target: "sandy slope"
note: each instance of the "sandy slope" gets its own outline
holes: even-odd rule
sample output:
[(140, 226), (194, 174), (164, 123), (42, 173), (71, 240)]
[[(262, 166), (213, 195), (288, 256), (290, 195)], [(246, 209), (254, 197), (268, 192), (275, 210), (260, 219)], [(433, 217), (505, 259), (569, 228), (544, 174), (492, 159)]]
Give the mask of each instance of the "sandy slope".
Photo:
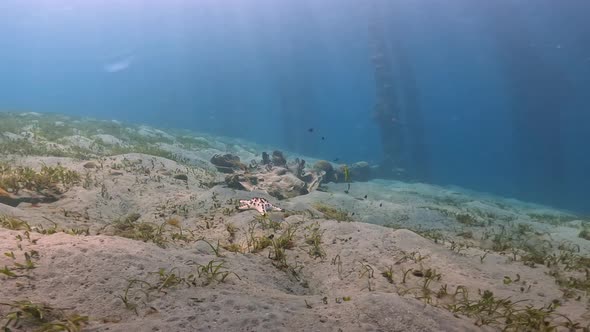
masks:
[[(482, 195), (421, 184), (381, 181), (353, 184), (348, 195), (343, 184), (329, 184), (327, 192), (317, 192), (279, 202), (264, 194), (231, 190), (219, 185), (210, 188), (207, 184), (221, 180), (220, 176), (204, 168), (189, 168), (168, 159), (139, 154), (129, 154), (92, 160), (93, 167), (88, 169), (87, 161), (50, 157), (9, 157), (10, 164), (35, 167), (59, 164), (82, 173), (82, 182), (68, 191), (56, 203), (35, 205), (23, 203), (16, 208), (0, 205), (0, 213), (25, 220), (38, 231), (55, 228), (68, 232), (88, 230), (89, 236), (61, 233), (47, 234), (31, 231), (27, 240), (25, 232), (0, 228), (0, 253), (15, 253), (16, 260), (1, 254), (0, 267), (22, 261), (25, 252), (38, 251), (34, 269), (18, 272), (18, 278), (0, 277), (0, 303), (26, 299), (91, 317), (88, 331), (466, 331), (495, 330), (475, 326), (473, 317), (456, 316), (442, 308), (445, 299), (434, 299), (427, 305), (420, 290), (425, 278), (408, 273), (406, 284), (402, 283), (403, 271), (431, 269), (441, 274), (440, 280), (433, 280), (428, 288), (434, 292), (446, 285), (450, 293), (464, 285), (474, 299), (479, 290), (492, 290), (495, 296), (540, 307), (560, 299), (558, 311), (581, 323), (590, 321), (587, 296), (579, 300), (563, 298), (563, 293), (545, 266), (529, 267), (517, 262), (509, 262), (507, 255), (491, 252), (483, 259), (485, 243), (469, 240), (473, 247), (452, 251), (449, 240), (458, 241), (456, 234), (467, 228), (444, 213), (468, 211), (480, 215), (492, 214), (500, 220), (470, 229), (477, 235), (491, 228), (511, 223), (531, 225), (540, 236), (530, 233), (532, 242), (547, 239), (556, 244), (565, 240), (579, 246), (581, 254), (588, 255), (590, 242), (577, 237), (576, 221), (558, 226), (532, 221), (531, 214), (551, 211), (543, 207)], [(117, 236), (111, 222), (139, 212), (139, 222), (164, 225), (165, 244), (161, 245)], [(294, 246), (286, 251), (288, 268), (278, 269), (268, 248), (256, 253), (248, 249), (249, 229), (260, 237), (279, 236), (290, 226), (295, 227)], [(263, 229), (256, 211), (236, 212), (234, 200), (262, 196), (288, 210), (287, 214), (273, 213), (270, 219), (280, 222), (279, 230)], [(160, 285), (159, 269), (187, 280), (147, 292), (140, 291), (137, 282), (129, 293), (129, 301), (137, 306), (135, 311), (126, 308), (121, 298), (132, 279)], [(191, 279), (190, 275), (211, 261), (224, 264), (221, 270), (231, 272), (223, 282), (215, 281), (205, 285), (205, 277)], [(355, 222), (327, 220), (313, 206), (319, 202), (344, 209)], [(308, 252), (312, 247), (306, 240), (314, 226), (319, 227), (323, 257), (312, 257)], [(441, 231), (447, 238), (444, 245), (403, 228)], [(244, 253), (236, 253), (221, 249), (222, 257), (217, 257), (209, 245), (198, 238), (223, 245), (236, 244)], [(179, 228), (164, 223), (172, 217), (189, 237), (187, 241), (170, 239)], [(380, 274), (389, 267), (393, 269), (393, 284)], [(230, 224), (236, 230), (233, 238), (227, 230)], [(8, 313), (6, 306), (0, 306), (0, 315)], [(504, 278), (516, 279), (520, 281), (506, 284)], [(187, 180), (175, 179), (179, 175), (186, 175)]]
[[(327, 262), (310, 262), (306, 270), (324, 270), (318, 273), (310, 272), (305, 274), (310, 286), (306, 289), (272, 266), (264, 255), (230, 254), (223, 258), (227, 267), (238, 274), (241, 280), (230, 276), (226, 283), (214, 285), (166, 289), (166, 293), (154, 294), (148, 308), (141, 308), (137, 316), (123, 307), (121, 301), (115, 298), (127, 285), (126, 279), (146, 278), (148, 274), (161, 268), (177, 267), (182, 271), (190, 272), (185, 262), (195, 261), (203, 264), (216, 257), (203, 248), (163, 249), (153, 245), (121, 238), (104, 236), (78, 237), (61, 233), (43, 237), (33, 246), (26, 246), (41, 252), (39, 266), (32, 274), (35, 279), (3, 281), (2, 298), (26, 298), (48, 302), (57, 307), (74, 308), (77, 312), (92, 317), (91, 331), (195, 331), (256, 331), (260, 330), (337, 331), (372, 331), (407, 331), (462, 330), (471, 328), (471, 323), (457, 319), (447, 312), (426, 306), (417, 300), (400, 298), (385, 287), (379, 291), (369, 292), (360, 290), (363, 286), (356, 273), (342, 281), (332, 277), (337, 270)], [(15, 250), (14, 232), (3, 230), (0, 234), (2, 250)], [(360, 259), (359, 250), (349, 250), (342, 258), (351, 264), (355, 257)], [(343, 295), (352, 296), (351, 302), (335, 303), (334, 297)], [(351, 225), (355, 234), (363, 227)], [(328, 296), (328, 304), (322, 304), (322, 296)], [(403, 230), (401, 234), (391, 233), (392, 239), (403, 234)], [(375, 236), (379, 233), (376, 229), (369, 233)], [(306, 308), (305, 299), (313, 308)], [(357, 242), (367, 242), (364, 237)], [(349, 232), (338, 232), (347, 236)], [(347, 246), (352, 248), (356, 241)], [(19, 287), (18, 282), (26, 284)]]

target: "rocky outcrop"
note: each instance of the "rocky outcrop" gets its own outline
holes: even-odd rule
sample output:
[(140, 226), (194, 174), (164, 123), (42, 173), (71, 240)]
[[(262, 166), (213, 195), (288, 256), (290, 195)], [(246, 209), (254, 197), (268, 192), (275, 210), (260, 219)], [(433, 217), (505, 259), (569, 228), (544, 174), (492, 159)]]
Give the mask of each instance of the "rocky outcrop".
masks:
[[(262, 160), (252, 162), (249, 167), (240, 169), (232, 168), (232, 173), (226, 176), (225, 181), (228, 186), (234, 189), (252, 191), (257, 190), (266, 192), (270, 195), (279, 199), (284, 199), (306, 194), (317, 189), (321, 183), (325, 174), (323, 170), (305, 169), (306, 161), (298, 158), (288, 163), (282, 152), (274, 151), (270, 157), (267, 153), (262, 153)], [(236, 159), (225, 158), (224, 161), (235, 161)], [(228, 167), (223, 164), (222, 169), (224, 170)]]
[(241, 162), (239, 157), (231, 154), (221, 155), (217, 154), (212, 157), (210, 161), (217, 169), (219, 171), (223, 173), (234, 173), (235, 171), (246, 170), (247, 166)]
[(275, 166), (282, 166), (286, 165), (287, 162), (286, 159), (281, 151), (275, 150), (272, 154), (272, 164)]
[(322, 170), (325, 174), (324, 177), (324, 181), (327, 182), (336, 182), (337, 180), (335, 171), (333, 165), (329, 162), (325, 160), (319, 160), (313, 165), (313, 169), (317, 171), (318, 172), (322, 172)]
[(360, 161), (362, 162), (357, 162), (352, 164), (349, 169), (350, 173), (350, 177), (355, 181), (367, 181), (371, 179), (371, 169), (370, 164), (364, 161)]

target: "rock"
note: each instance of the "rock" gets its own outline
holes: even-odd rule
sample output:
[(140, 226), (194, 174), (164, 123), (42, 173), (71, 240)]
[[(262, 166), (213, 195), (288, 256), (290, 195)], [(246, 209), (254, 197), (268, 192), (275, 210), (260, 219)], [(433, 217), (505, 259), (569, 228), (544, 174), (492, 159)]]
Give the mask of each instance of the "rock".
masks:
[(232, 173), (237, 170), (244, 170), (248, 167), (241, 162), (239, 157), (231, 154), (227, 154), (223, 155), (216, 154), (211, 158), (210, 162), (215, 165), (218, 170), (223, 173)]
[(237, 174), (230, 174), (232, 175), (227, 175), (225, 178), (225, 182), (229, 188), (241, 190), (247, 190), (241, 183), (246, 179), (243, 179), (241, 175)]
[(287, 162), (286, 159), (281, 151), (275, 150), (272, 154), (272, 164), (275, 166), (285, 166)]
[(307, 189), (307, 184), (303, 181), (299, 179), (292, 173), (288, 173), (282, 176), (278, 176), (268, 173), (272, 175), (264, 180), (264, 186), (260, 186), (261, 190), (263, 188), (272, 196), (279, 199), (285, 199), (290, 198), (309, 193)]
[(295, 174), (298, 178), (302, 179), (303, 175), (304, 177), (305, 160), (301, 160), (297, 157), (294, 162), (289, 163), (287, 167), (291, 173)]
[(58, 200), (59, 198), (50, 194), (38, 194), (30, 192), (24, 190), (18, 191), (21, 193), (17, 196), (13, 195), (4, 190), (5, 189), (0, 188), (0, 204), (4, 204), (13, 207), (17, 207), (21, 203), (39, 204), (40, 203), (52, 203)]
[(352, 164), (349, 169), (351, 181), (366, 181), (370, 180), (371, 176), (371, 170), (370, 166), (367, 162), (361, 161), (362, 162), (357, 162)]
[(188, 179), (187, 175), (183, 174), (177, 174), (172, 177), (175, 179), (181, 180), (185, 181), (188, 181)]
[(329, 162), (325, 160), (319, 160), (313, 165), (313, 169), (319, 172), (321, 172), (321, 171), (325, 172), (324, 178), (324, 182), (335, 182), (336, 180), (336, 174), (333, 165)]
[(97, 164), (94, 162), (90, 161), (86, 163), (83, 166), (84, 168), (91, 169), (97, 168)]
[[(276, 198), (281, 199), (290, 198), (306, 194), (317, 189), (326, 172), (313, 170), (309, 171), (305, 171), (305, 160), (297, 159), (291, 162), (287, 163), (281, 151), (274, 151), (271, 157), (267, 154), (263, 152), (263, 159), (261, 164), (252, 163), (250, 168), (239, 169), (231, 168), (232, 174), (225, 177), (225, 182), (229, 188), (251, 191), (263, 191)], [(212, 163), (228, 168), (233, 163), (240, 161), (236, 156), (229, 155), (221, 156), (217, 155), (212, 158)]]

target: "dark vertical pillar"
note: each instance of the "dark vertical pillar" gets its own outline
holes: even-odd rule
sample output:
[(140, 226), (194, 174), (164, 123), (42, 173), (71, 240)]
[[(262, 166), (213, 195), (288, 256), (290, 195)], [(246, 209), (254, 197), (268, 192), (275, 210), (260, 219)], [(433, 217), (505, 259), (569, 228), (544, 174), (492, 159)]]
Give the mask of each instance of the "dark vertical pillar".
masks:
[(372, 54), (371, 61), (373, 66), (376, 88), (376, 101), (375, 112), (377, 123), (379, 124), (384, 156), (384, 167), (381, 175), (387, 177), (401, 175), (394, 169), (403, 167), (406, 171), (402, 174), (407, 178), (416, 179), (424, 181), (429, 178), (429, 161), (427, 148), (424, 139), (423, 121), (421, 112), (419, 90), (416, 82), (413, 67), (401, 40), (403, 36), (403, 27), (393, 24), (397, 31), (386, 32), (388, 28), (379, 14), (384, 11), (374, 2), (370, 10), (369, 35)]
[(415, 74), (413, 64), (408, 55), (408, 51), (403, 45), (399, 31), (404, 31), (402, 27), (396, 25), (397, 31), (393, 32), (394, 39), (392, 45), (392, 49), (396, 56), (396, 66), (399, 78), (398, 82), (401, 104), (401, 112), (400, 116), (403, 121), (403, 134), (405, 138), (405, 146), (407, 158), (406, 169), (407, 176), (420, 181), (428, 181), (430, 178), (430, 161), (428, 148), (425, 141), (424, 132), (424, 125), (420, 100), (420, 91), (415, 78)]
[(368, 29), (371, 52), (371, 62), (373, 67), (375, 82), (376, 100), (374, 116), (380, 128), (380, 133), (383, 152), (383, 159), (381, 167), (382, 175), (386, 177), (393, 174), (393, 169), (397, 167), (403, 167), (402, 160), (402, 154), (403, 140), (398, 100), (395, 89), (392, 69), (390, 61), (390, 57), (384, 35), (384, 27), (377, 7), (374, 4), (371, 8)]

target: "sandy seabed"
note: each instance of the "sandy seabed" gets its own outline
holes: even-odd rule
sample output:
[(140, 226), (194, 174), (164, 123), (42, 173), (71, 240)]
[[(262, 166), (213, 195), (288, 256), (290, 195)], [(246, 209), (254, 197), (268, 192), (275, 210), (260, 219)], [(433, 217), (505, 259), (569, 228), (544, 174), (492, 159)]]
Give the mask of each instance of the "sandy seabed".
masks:
[[(577, 236), (585, 222), (549, 208), (455, 188), (444, 188), (425, 184), (378, 180), (353, 184), (347, 194), (345, 184), (327, 184), (323, 190), (279, 202), (264, 192), (249, 192), (230, 189), (219, 183), (224, 177), (204, 165), (214, 153), (224, 152), (218, 147), (186, 152), (189, 160), (202, 160), (201, 167), (145, 154), (132, 153), (82, 160), (73, 158), (5, 155), (1, 161), (14, 167), (62, 166), (79, 173), (82, 179), (59, 195), (59, 200), (49, 203), (21, 203), (16, 207), (0, 204), (5, 227), (0, 229), (0, 266), (11, 273), (0, 273), (0, 325), (6, 324), (10, 313), (17, 311), (16, 300), (46, 304), (50, 315), (46, 322), (64, 322), (75, 314), (89, 318), (79, 326), (83, 331), (429, 331), (536, 330), (516, 325), (514, 319), (531, 319), (533, 314), (518, 316), (529, 308), (552, 308), (544, 320), (566, 332), (569, 319), (581, 329), (590, 323), (587, 267), (590, 242)], [(237, 200), (261, 196), (287, 211), (262, 216), (254, 210), (236, 211)], [(44, 325), (23, 316), (19, 323), (6, 326), (13, 331), (35, 331)], [(534, 263), (526, 248), (543, 248), (543, 253), (557, 258)], [(491, 291), (498, 310), (477, 311), (489, 297)], [(255, 157), (255, 153), (245, 149), (234, 153)], [(8, 220), (26, 221), (26, 225), (7, 224)], [(570, 277), (580, 282), (567, 284)]]

